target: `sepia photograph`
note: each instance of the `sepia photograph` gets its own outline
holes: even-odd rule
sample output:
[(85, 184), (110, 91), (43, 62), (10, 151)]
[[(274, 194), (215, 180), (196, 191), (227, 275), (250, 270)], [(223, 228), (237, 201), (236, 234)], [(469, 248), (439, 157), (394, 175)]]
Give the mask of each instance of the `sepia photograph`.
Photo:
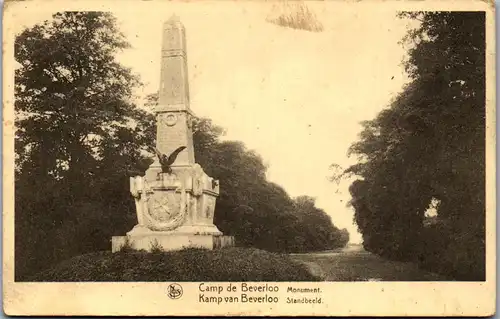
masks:
[[(103, 300), (87, 308), (72, 300), (52, 314), (148, 315), (221, 314), (245, 315), (294, 314), (352, 315), (413, 314), (430, 315), (493, 314), (495, 310), (495, 121), (493, 3), (445, 1), (449, 5), (428, 9), (424, 0), (417, 6), (377, 2), (278, 0), (274, 1), (127, 1), (121, 6), (111, 2), (100, 5), (87, 1), (51, 2), (41, 9), (39, 1), (9, 2), (4, 9), (4, 121), (4, 310), (9, 314), (52, 315), (48, 301), (76, 289), (83, 300)], [(382, 300), (385, 285), (405, 283), (424, 305), (391, 310), (373, 300), (365, 311), (356, 306), (352, 283), (366, 284), (366, 295), (375, 287)], [(157, 308), (136, 304), (120, 308), (132, 295), (132, 287), (149, 287)], [(39, 296), (46, 287), (52, 291), (30, 311), (23, 307), (33, 286)], [(445, 288), (453, 305), (423, 292)], [(345, 309), (338, 306), (342, 292), (354, 299)], [(399, 295), (389, 285), (385, 303)], [(158, 308), (159, 293), (168, 306)]]

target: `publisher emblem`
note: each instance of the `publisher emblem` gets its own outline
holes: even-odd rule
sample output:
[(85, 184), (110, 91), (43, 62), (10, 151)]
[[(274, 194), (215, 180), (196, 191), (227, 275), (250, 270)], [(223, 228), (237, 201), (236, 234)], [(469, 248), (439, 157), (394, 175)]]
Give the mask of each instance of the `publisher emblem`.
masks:
[(172, 283), (174, 284), (170, 284), (167, 289), (167, 294), (169, 298), (174, 299), (178, 299), (182, 296), (183, 292), (183, 291), (182, 287), (178, 284), (176, 283)]

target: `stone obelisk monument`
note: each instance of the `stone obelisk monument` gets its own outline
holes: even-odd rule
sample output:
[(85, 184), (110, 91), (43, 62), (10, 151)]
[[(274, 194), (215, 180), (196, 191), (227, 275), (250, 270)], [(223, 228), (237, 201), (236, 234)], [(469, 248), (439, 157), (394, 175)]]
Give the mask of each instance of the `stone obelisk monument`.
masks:
[(130, 190), (136, 202), (138, 224), (125, 236), (112, 237), (112, 251), (118, 251), (127, 239), (134, 249), (149, 250), (153, 247), (160, 247), (164, 250), (173, 250), (191, 247), (201, 247), (211, 249), (232, 245), (234, 241), (233, 237), (223, 235), (213, 223), (216, 200), (219, 194), (219, 183), (207, 175), (199, 165), (195, 163), (192, 128), (193, 113), (190, 108), (185, 28), (176, 16), (172, 16), (163, 26), (163, 36), (159, 96), (159, 104), (155, 110), (157, 127), (156, 144), (157, 155), (144, 176), (130, 177)]

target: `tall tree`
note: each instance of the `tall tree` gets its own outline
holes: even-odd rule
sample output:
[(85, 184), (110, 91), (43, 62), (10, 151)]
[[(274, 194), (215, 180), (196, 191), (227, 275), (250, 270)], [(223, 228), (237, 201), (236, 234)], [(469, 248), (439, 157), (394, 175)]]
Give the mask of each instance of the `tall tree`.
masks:
[[(43, 268), (47, 264), (93, 247), (102, 248), (107, 246), (112, 222), (123, 225), (126, 221), (120, 222), (111, 218), (117, 211), (129, 211), (130, 201), (126, 195), (126, 169), (143, 165), (141, 151), (152, 145), (152, 117), (133, 104), (133, 89), (140, 83), (130, 70), (117, 63), (116, 53), (129, 47), (123, 35), (119, 32), (115, 18), (110, 13), (98, 12), (65, 12), (54, 14), (51, 20), (26, 29), (15, 38), (15, 58), (21, 66), (15, 73), (16, 155), (16, 276)], [(68, 242), (68, 236), (76, 239)]]
[[(60, 178), (82, 179), (82, 172), (88, 172), (89, 165), (95, 165), (94, 161), (105, 156), (111, 148), (118, 148), (112, 141), (136, 140), (147, 137), (148, 127), (144, 125), (137, 125), (131, 128), (130, 124), (141, 122), (146, 115), (132, 104), (132, 91), (139, 83), (138, 78), (117, 62), (115, 56), (118, 51), (128, 48), (128, 44), (117, 28), (115, 19), (110, 13), (96, 12), (66, 12), (55, 14), (51, 20), (27, 29), (15, 38), (15, 58), (22, 65), (15, 73), (15, 107), (17, 116), (16, 151), (19, 157), (19, 169), (25, 172), (34, 172)], [(132, 151), (120, 149), (120, 152)]]
[[(414, 260), (435, 270), (463, 279), (484, 277), (485, 167), (485, 18), (484, 12), (414, 12), (399, 14), (403, 18), (421, 20), (420, 26), (408, 32), (403, 41), (409, 48), (405, 67), (411, 81), (393, 102), (373, 120), (363, 123), (364, 129), (360, 136), (360, 141), (353, 144), (349, 152), (359, 157), (360, 162), (346, 170), (344, 174), (353, 174), (362, 177), (351, 185), (352, 204), (355, 209), (355, 219), (363, 236), (365, 248), (369, 250), (391, 258)], [(438, 225), (430, 228), (424, 227), (425, 213), (433, 197), (441, 202), (438, 208)]]

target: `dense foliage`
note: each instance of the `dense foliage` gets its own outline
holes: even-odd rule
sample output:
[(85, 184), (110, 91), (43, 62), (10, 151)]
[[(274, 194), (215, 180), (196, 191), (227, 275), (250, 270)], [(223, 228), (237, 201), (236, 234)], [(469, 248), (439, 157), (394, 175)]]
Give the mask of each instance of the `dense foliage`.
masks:
[(145, 169), (147, 163), (142, 163), (141, 150), (149, 146), (154, 134), (152, 117), (131, 103), (133, 87), (139, 84), (138, 79), (127, 69), (118, 64), (114, 57), (116, 52), (128, 46), (115, 26), (115, 19), (107, 13), (95, 12), (66, 12), (55, 14), (52, 20), (26, 30), (17, 36), (15, 43), (15, 59), (22, 66), (15, 72), (15, 100), (16, 120), (15, 147), (16, 151), (15, 200), (15, 243), (16, 277), (42, 269), (59, 260), (95, 249), (101, 250), (109, 247), (110, 228), (118, 232), (125, 232), (133, 216), (127, 186), (126, 169)]
[[(363, 236), (365, 249), (383, 256), (400, 260), (412, 260), (427, 268), (464, 280), (484, 280), (485, 272), (485, 15), (481, 12), (415, 12), (401, 14), (403, 18), (417, 19), (422, 22), (419, 27), (409, 32), (403, 41), (410, 49), (405, 65), (411, 80), (397, 98), (373, 120), (365, 122), (359, 141), (351, 146), (351, 153), (359, 157), (359, 163), (348, 168), (345, 173), (361, 177), (351, 185), (352, 204), (355, 209), (355, 220)], [(436, 217), (431, 219), (424, 215), (433, 199), (439, 203)]]
[(305, 265), (295, 261), (286, 256), (255, 249), (229, 248), (213, 251), (192, 248), (174, 252), (160, 252), (156, 253), (138, 252), (99, 252), (86, 254), (72, 258), (36, 275), (28, 280), (33, 281), (62, 281), (67, 282), (78, 281), (98, 281), (102, 282), (131, 281), (156, 281), (160, 282), (177, 281), (245, 281), (318, 281), (319, 279), (311, 274)]
[[(20, 66), (15, 75), (15, 107), (16, 111), (15, 244), (16, 280), (21, 280), (62, 260), (84, 253), (110, 249), (110, 236), (126, 234), (136, 223), (135, 207), (129, 192), (128, 176), (133, 171), (144, 171), (151, 162), (151, 148), (155, 142), (154, 116), (134, 105), (132, 91), (140, 82), (130, 71), (115, 60), (116, 52), (129, 47), (124, 38), (117, 29), (115, 20), (109, 13), (95, 12), (67, 12), (55, 14), (52, 20), (25, 30), (15, 40), (15, 57)], [(215, 220), (217, 226), (226, 233), (235, 235), (239, 245), (258, 247), (276, 251), (289, 251), (316, 250), (343, 246), (348, 240), (348, 234), (335, 228), (326, 214), (311, 203), (305, 206), (291, 199), (281, 187), (265, 180), (266, 168), (259, 155), (247, 150), (240, 142), (221, 142), (219, 138), (224, 131), (205, 119), (199, 119), (194, 126), (194, 138), (197, 162), (211, 175), (219, 179), (221, 184), (221, 196), (217, 204)]]

